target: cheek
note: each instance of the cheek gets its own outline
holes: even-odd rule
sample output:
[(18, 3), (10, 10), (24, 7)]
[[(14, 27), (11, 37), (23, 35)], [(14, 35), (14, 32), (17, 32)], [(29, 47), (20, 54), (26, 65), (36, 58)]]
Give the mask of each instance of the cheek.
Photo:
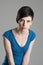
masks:
[(32, 25), (32, 23), (28, 23), (28, 27), (31, 27)]
[(21, 27), (23, 27), (23, 24), (21, 23), (18, 25)]
[(29, 25), (30, 27), (32, 24), (32, 22), (30, 22)]

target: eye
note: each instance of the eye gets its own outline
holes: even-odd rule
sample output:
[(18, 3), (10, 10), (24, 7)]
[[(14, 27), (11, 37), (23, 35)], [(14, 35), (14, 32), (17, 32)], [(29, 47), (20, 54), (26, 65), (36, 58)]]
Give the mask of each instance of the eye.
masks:
[(22, 20), (23, 19), (20, 19), (20, 23)]
[(23, 22), (25, 20), (21, 19), (20, 18), (20, 22)]
[(27, 20), (27, 22), (30, 22), (30, 20)]

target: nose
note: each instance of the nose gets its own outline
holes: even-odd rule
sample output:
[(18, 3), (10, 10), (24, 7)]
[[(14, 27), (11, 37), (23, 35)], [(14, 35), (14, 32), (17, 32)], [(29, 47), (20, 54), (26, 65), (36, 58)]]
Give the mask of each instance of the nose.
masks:
[(27, 24), (25, 20), (23, 23), (23, 26), (27, 26), (25, 25)]

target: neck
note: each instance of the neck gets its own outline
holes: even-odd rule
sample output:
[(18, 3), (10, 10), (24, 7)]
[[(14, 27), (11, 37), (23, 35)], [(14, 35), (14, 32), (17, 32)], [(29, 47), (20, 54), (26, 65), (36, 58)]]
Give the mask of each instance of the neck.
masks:
[(24, 30), (17, 27), (17, 30), (18, 34), (27, 34), (28, 32), (28, 30)]

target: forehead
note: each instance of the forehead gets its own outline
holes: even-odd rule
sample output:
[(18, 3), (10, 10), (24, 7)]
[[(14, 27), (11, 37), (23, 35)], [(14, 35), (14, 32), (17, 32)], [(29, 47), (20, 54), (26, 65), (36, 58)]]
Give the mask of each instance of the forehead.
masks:
[(32, 20), (32, 17), (30, 16), (26, 16), (28, 17), (24, 17), (21, 19), (26, 20)]

